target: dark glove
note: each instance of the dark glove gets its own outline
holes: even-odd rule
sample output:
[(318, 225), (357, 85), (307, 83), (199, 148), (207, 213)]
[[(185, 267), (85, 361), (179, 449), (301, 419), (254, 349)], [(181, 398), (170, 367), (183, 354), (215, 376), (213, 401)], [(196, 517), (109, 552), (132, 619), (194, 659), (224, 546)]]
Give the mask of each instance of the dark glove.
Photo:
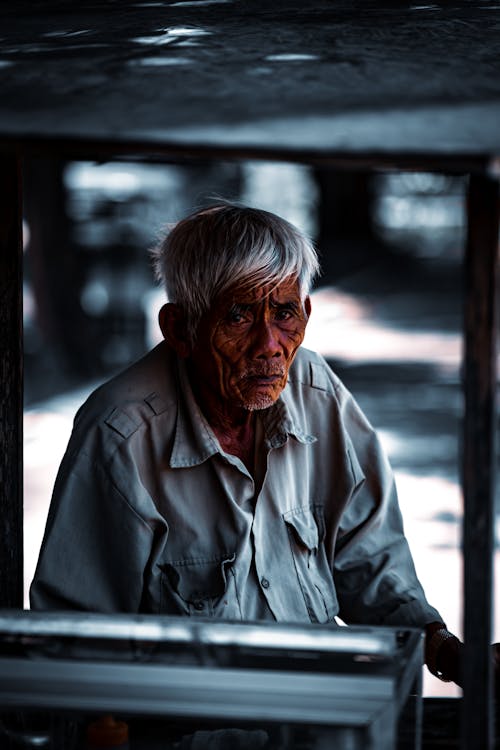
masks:
[(431, 673), (443, 681), (448, 682), (452, 681), (462, 687), (462, 669), (463, 645), (459, 639), (447, 630), (445, 624), (436, 622), (429, 624), (426, 628), (425, 661)]
[[(458, 638), (448, 631), (443, 623), (432, 623), (426, 627), (426, 662), (431, 672), (440, 679), (444, 681), (452, 681), (463, 688), (463, 669), (462, 665), (464, 649), (464, 645)], [(500, 700), (500, 643), (496, 643), (491, 646), (494, 690), (495, 697)]]

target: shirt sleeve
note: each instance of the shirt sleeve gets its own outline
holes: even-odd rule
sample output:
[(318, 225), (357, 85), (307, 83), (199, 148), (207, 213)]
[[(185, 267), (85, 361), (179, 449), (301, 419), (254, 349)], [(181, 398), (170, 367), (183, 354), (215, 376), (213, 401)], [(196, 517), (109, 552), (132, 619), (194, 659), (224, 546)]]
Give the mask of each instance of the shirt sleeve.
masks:
[(334, 576), (340, 608), (340, 615), (347, 623), (400, 625), (422, 627), (431, 621), (443, 621), (438, 611), (429, 605), (422, 587), (417, 577), (412, 557), (404, 532), (393, 473), (377, 435), (353, 398), (341, 385), (338, 394), (350, 463), (355, 479), (355, 488), (341, 518), (334, 559)]
[[(134, 509), (110, 471), (96, 458), (81, 449), (71, 449), (71, 443), (59, 470), (55, 486), (43, 541), (35, 575), (30, 592), (31, 608), (46, 610), (54, 609), (105, 612), (140, 612), (144, 576), (154, 539), (153, 529)], [(135, 481), (132, 473), (123, 471), (130, 485)]]

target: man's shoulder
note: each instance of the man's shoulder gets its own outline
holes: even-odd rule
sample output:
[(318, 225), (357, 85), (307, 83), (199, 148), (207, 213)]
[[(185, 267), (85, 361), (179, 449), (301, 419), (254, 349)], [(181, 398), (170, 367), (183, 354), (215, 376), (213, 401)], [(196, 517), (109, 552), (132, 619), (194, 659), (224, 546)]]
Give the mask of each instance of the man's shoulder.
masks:
[(333, 395), (342, 387), (341, 381), (331, 368), (322, 355), (304, 347), (300, 347), (290, 370), (289, 381), (291, 386), (310, 388), (329, 393)]
[(154, 417), (169, 411), (176, 401), (176, 392), (173, 353), (163, 341), (143, 357), (95, 389), (79, 409), (75, 418), (75, 429), (86, 431), (93, 428), (109, 428), (122, 437), (127, 438), (141, 426), (151, 421)]

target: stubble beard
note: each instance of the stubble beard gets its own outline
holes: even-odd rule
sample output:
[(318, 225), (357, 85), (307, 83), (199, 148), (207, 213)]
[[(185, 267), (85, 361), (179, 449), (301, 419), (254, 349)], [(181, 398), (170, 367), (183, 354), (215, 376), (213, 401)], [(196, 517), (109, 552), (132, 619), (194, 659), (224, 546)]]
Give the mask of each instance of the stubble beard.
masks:
[[(267, 409), (273, 405), (277, 399), (277, 396), (270, 393), (256, 393), (258, 394), (245, 396), (242, 399), (242, 407), (248, 411), (258, 411)], [(240, 376), (240, 381), (243, 381), (250, 377), (278, 375), (283, 379), (285, 372), (282, 364), (277, 363), (265, 366), (256, 366), (247, 368)]]
[(243, 408), (248, 411), (257, 411), (264, 410), (268, 408), (274, 404), (276, 399), (269, 395), (263, 395), (254, 398), (250, 400), (243, 403)]

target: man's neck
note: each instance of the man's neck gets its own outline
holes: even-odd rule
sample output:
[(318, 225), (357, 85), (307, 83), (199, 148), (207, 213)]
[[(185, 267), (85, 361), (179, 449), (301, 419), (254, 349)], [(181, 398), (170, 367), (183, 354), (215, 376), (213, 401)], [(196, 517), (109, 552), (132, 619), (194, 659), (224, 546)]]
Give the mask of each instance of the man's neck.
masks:
[(255, 423), (254, 416), (250, 415), (249, 420), (243, 424), (236, 426), (233, 425), (229, 428), (211, 425), (222, 447), (225, 452), (239, 457), (252, 475), (254, 470), (255, 448)]
[(204, 385), (200, 383), (190, 374), (191, 386), (197, 402), (224, 451), (241, 459), (251, 473), (253, 474), (255, 434), (255, 413), (241, 407), (235, 407), (222, 403), (205, 391)]

